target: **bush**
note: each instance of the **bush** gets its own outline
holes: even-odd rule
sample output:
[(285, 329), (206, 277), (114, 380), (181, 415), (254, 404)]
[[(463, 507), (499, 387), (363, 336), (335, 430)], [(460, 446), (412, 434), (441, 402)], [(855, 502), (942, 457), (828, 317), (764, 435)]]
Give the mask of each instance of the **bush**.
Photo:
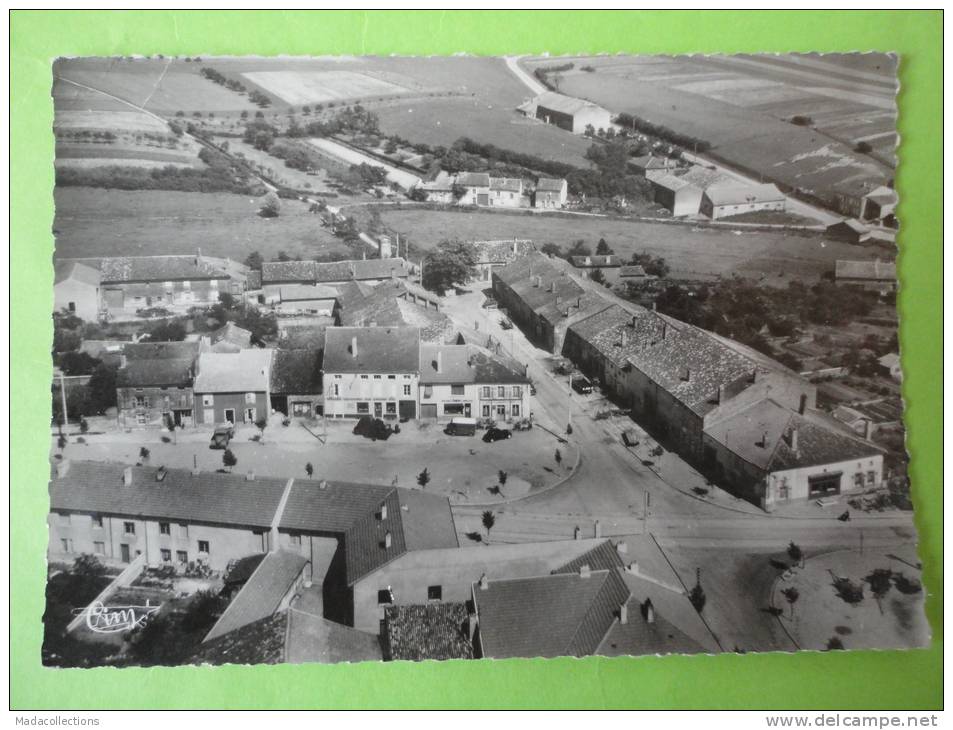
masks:
[(870, 154), (873, 150), (872, 146), (866, 141), (861, 141), (857, 143), (854, 149), (855, 152), (863, 154)]
[(863, 585), (853, 583), (849, 578), (843, 577), (836, 577), (833, 583), (835, 590), (840, 598), (850, 605), (854, 605), (863, 601), (864, 596)]
[(793, 124), (799, 126), (813, 126), (814, 120), (810, 116), (802, 115), (796, 115), (791, 117), (789, 121)]

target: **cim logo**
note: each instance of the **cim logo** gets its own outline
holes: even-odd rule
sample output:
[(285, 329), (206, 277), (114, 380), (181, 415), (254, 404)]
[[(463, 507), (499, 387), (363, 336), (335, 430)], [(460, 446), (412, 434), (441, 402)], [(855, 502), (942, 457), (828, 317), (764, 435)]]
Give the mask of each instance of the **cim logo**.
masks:
[(161, 606), (151, 606), (148, 600), (145, 606), (105, 606), (101, 601), (95, 601), (86, 608), (73, 610), (76, 615), (84, 615), (86, 626), (92, 631), (98, 633), (118, 633), (144, 626), (150, 617), (160, 610)]

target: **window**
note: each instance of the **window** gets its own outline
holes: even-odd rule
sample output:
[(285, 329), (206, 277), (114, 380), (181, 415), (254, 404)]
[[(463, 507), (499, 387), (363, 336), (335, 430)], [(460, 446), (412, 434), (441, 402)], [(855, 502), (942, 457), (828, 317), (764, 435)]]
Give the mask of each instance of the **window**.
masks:
[(68, 302), (68, 310), (72, 313), (76, 311), (76, 306), (75, 302), (70, 301), (72, 302)]
[(492, 391), (490, 386), (482, 386), (482, 398), (487, 399), (491, 398)]
[(407, 380), (411, 379), (411, 375), (407, 374), (402, 375), (403, 379)]
[(138, 394), (135, 397), (135, 406), (138, 408), (142, 408), (146, 406), (146, 399), (144, 395)]
[(339, 386), (336, 382), (334, 385), (333, 383), (333, 393), (334, 397), (338, 397), (339, 395)]
[(365, 374), (362, 374), (360, 377), (361, 380), (365, 380), (369, 379), (369, 376)]
[(378, 605), (383, 605), (390, 604), (394, 603), (393, 593), (389, 587), (387, 588), (378, 590), (377, 597)]
[(432, 586), (428, 586), (427, 590), (427, 594), (428, 600), (434, 600), (438, 601), (442, 600), (442, 585), (434, 585)]
[(388, 415), (392, 415), (396, 414), (396, 402), (387, 402), (385, 405), (385, 410)]
[(135, 527), (136, 527), (134, 522), (125, 521), (124, 524), (124, 534), (131, 535), (135, 535), (136, 531)]
[(875, 471), (868, 471), (867, 476), (867, 485), (874, 485), (876, 480), (876, 475)]
[(209, 541), (203, 540), (198, 540), (198, 549), (199, 553), (203, 553), (207, 554), (210, 553), (210, 546)]
[(465, 386), (461, 384), (451, 384), (451, 395), (464, 395), (465, 390)]
[(411, 386), (405, 384), (403, 387), (403, 392), (404, 396), (410, 396), (411, 394)]
[(179, 523), (179, 532), (181, 537), (187, 539), (189, 534), (188, 525), (184, 523)]
[(444, 411), (445, 415), (462, 415), (464, 411), (464, 404), (444, 404)]
[(166, 522), (159, 522), (159, 531), (161, 535), (171, 535), (171, 527), (170, 523)]
[[(433, 394), (433, 387), (430, 385), (424, 385), (424, 393), (423, 398), (431, 398)], [(407, 390), (407, 386), (405, 386), (405, 391)]]
[(178, 550), (176, 553), (176, 561), (183, 564), (188, 562), (188, 555), (187, 551), (182, 550)]
[(93, 543), (94, 547), (94, 553), (98, 555), (105, 555), (105, 542), (98, 541)]
[(482, 408), (482, 416), (485, 418), (489, 418), (491, 414), (491, 409), (490, 405), (483, 405)]
[(301, 545), (301, 535), (296, 533), (291, 533), (289, 536), (291, 545), (297, 547)]
[(382, 378), (382, 376), (378, 374), (373, 375), (373, 379), (377, 380), (381, 380)]
[(521, 398), (522, 396), (522, 387), (520, 386), (513, 386), (512, 391), (512, 396), (515, 398)]
[(369, 414), (369, 402), (357, 402), (357, 414)]
[(160, 554), (162, 562), (166, 563), (171, 562), (172, 556), (171, 550), (167, 549), (161, 549)]
[(498, 386), (497, 391), (497, 397), (501, 398), (505, 398), (505, 386)]
[(214, 406), (214, 396), (210, 394), (206, 394), (202, 396), (202, 402), (204, 407), (210, 407)]
[(253, 392), (245, 392), (245, 403), (250, 403), (254, 404), (256, 401), (256, 394)]
[(143, 425), (146, 423), (146, 419), (145, 414), (141, 413), (137, 413), (136, 416), (137, 425)]
[(340, 374), (335, 374), (334, 377), (336, 379), (341, 379), (342, 377), (342, 375)]
[(61, 538), (61, 546), (62, 552), (68, 553), (73, 551), (71, 549), (72, 545), (72, 541), (66, 538)]
[(854, 478), (855, 486), (859, 488), (864, 486), (864, 475), (861, 473), (857, 473)]
[(390, 380), (396, 380), (396, 375), (391, 374), (386, 377)]
[(519, 417), (520, 415), (520, 407), (517, 403), (512, 406), (512, 413), (513, 417)]

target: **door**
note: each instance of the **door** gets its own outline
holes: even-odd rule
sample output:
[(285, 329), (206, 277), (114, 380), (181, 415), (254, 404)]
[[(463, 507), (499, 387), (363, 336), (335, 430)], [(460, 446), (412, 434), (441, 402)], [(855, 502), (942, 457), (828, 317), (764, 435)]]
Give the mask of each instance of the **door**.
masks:
[(203, 410), (203, 423), (208, 424), (213, 424), (215, 420), (214, 409), (208, 408)]
[(506, 406), (502, 404), (496, 406), (496, 413), (498, 417), (502, 418), (506, 418)]
[(374, 418), (381, 418), (383, 414), (383, 406), (381, 402), (374, 402)]
[(409, 400), (401, 400), (399, 403), (399, 414), (401, 418), (412, 419), (416, 417), (416, 405), (415, 401)]
[(234, 424), (235, 422), (235, 409), (224, 409), (224, 417), (226, 422)]
[(248, 423), (255, 423), (257, 414), (256, 408), (253, 407), (245, 409), (245, 421)]
[(471, 413), (471, 405), (470, 403), (466, 403), (465, 405), (464, 403), (464, 416), (469, 418), (472, 414)]
[(127, 544), (120, 544), (121, 558), (122, 562), (126, 563), (130, 563), (130, 546)]
[(485, 206), (489, 204), (489, 195), (486, 193), (477, 193), (477, 205)]
[(437, 419), (437, 404), (421, 404), (421, 418), (426, 419)]

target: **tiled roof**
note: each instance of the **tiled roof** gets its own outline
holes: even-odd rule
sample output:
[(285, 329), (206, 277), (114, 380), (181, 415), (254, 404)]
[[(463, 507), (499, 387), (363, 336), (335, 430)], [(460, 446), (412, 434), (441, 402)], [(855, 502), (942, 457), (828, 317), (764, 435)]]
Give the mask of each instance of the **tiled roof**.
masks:
[(237, 560), (232, 564), (223, 578), (226, 585), (242, 584), (246, 582), (252, 575), (266, 556), (266, 552), (261, 554), (249, 555)]
[(618, 256), (614, 255), (579, 255), (571, 257), (570, 262), (576, 267), (611, 267), (620, 266), (621, 262)]
[(693, 165), (679, 174), (679, 178), (703, 190), (715, 185), (726, 184), (737, 185), (737, 182), (723, 173), (716, 169), (712, 169), (699, 165)]
[(285, 662), (285, 645), (288, 622), (288, 611), (282, 611), (250, 623), (235, 630), (203, 643), (187, 663), (192, 664), (211, 664), (215, 665), (228, 664), (276, 664)]
[(90, 266), (77, 262), (68, 260), (54, 261), (54, 284), (58, 284), (69, 279), (93, 286), (99, 287), (100, 283), (100, 272)]
[(456, 184), (465, 187), (489, 187), (490, 183), (490, 177), (488, 173), (462, 172), (456, 176)]
[(837, 260), (835, 266), (835, 279), (864, 279), (874, 281), (888, 281), (895, 282), (897, 278), (896, 264), (892, 262), (870, 261)]
[(591, 570), (614, 570), (626, 567), (615, 545), (609, 540), (604, 540), (595, 547), (551, 572), (555, 573), (578, 573), (584, 565), (588, 565)]
[(205, 280), (230, 278), (228, 274), (197, 256), (146, 256), (142, 257), (115, 257), (102, 259), (100, 270), (102, 284), (130, 282), (159, 282), (183, 280)]
[(169, 342), (150, 342), (126, 343), (123, 348), (123, 353), (129, 361), (136, 360), (179, 359), (196, 359), (201, 351), (201, 343), (197, 341), (171, 341)]
[(261, 273), (262, 284), (267, 285), (272, 283), (295, 282), (315, 282), (314, 268), (315, 262), (309, 259), (308, 261), (289, 261), (263, 262)]
[(284, 302), (337, 299), (337, 290), (332, 287), (325, 285), (301, 284), (283, 284), (281, 285), (269, 285), (264, 288), (266, 298), (277, 294), (280, 301)]
[(673, 191), (677, 191), (689, 187), (699, 187), (685, 178), (669, 173), (663, 174), (652, 175), (650, 179), (653, 185)]
[(640, 307), (642, 317), (615, 304), (605, 310), (571, 325), (569, 329), (617, 367), (622, 367), (629, 356), (636, 355), (644, 349), (646, 341), (657, 339), (661, 334), (662, 320), (647, 315)]
[(236, 353), (204, 353), (199, 357), (196, 375), (193, 388), (196, 393), (221, 393), (266, 392), (269, 388), (271, 361), (273, 350), (267, 349), (252, 348), (240, 350)]
[(620, 269), (619, 276), (622, 278), (636, 278), (645, 277), (646, 273), (643, 267), (639, 265), (623, 265)]
[(562, 192), (563, 187), (567, 185), (567, 181), (564, 179), (539, 178), (536, 185), (537, 192)]
[(737, 205), (742, 204), (772, 202), (784, 200), (786, 198), (774, 184), (747, 185), (727, 182), (713, 184), (706, 189), (705, 193), (713, 205)]
[(633, 165), (644, 168), (648, 170), (661, 169), (668, 169), (674, 166), (672, 162), (665, 158), (650, 154), (632, 158), (630, 161)]
[(104, 514), (247, 527), (269, 527), (274, 516), (286, 484), (284, 479), (260, 478), (249, 480), (242, 474), (195, 473), (180, 469), (167, 469), (161, 481), (155, 479), (159, 468), (147, 467), (124, 467), (131, 470), (132, 483), (126, 487), (123, 481), (124, 466), (119, 463), (71, 461), (65, 476), (52, 478), (50, 485), (51, 509), (55, 511)]
[(408, 277), (411, 272), (411, 265), (402, 258), (396, 258), (357, 260), (327, 263), (317, 262), (314, 268), (314, 279), (315, 283), (355, 280), (367, 280)]
[(402, 320), (405, 324), (419, 329), (421, 343), (444, 343), (453, 332), (455, 323), (445, 314), (429, 308), (425, 309), (421, 306), (403, 299), (398, 299), (397, 304)]
[[(333, 327), (325, 330), (324, 369), (326, 373), (415, 373), (419, 371), (419, 329), (404, 327)], [(351, 351), (356, 340), (357, 353)]]
[(330, 535), (344, 533), (360, 518), (377, 509), (385, 497), (393, 488), (389, 487), (354, 483), (295, 479), (279, 524), (280, 530), (319, 533)]
[(544, 92), (535, 98), (536, 107), (541, 107), (566, 114), (573, 115), (587, 109), (605, 110), (591, 102), (581, 99), (567, 96), (553, 92)]
[(246, 275), (246, 285), (249, 290), (257, 290), (262, 288), (262, 275), (261, 271), (255, 270), (249, 270)]
[(217, 330), (213, 331), (210, 336), (213, 347), (217, 345), (231, 345), (238, 349), (249, 348), (251, 344), (252, 333), (248, 330), (242, 328), (236, 325), (232, 322), (228, 322)]
[(369, 326), (392, 327), (400, 327), (406, 324), (397, 301), (398, 296), (407, 293), (403, 282), (397, 279), (393, 282), (387, 281), (371, 287), (363, 285), (368, 291), (364, 291), (352, 281), (343, 286), (350, 285), (345, 300), (341, 304), (338, 314), (341, 325), (359, 327)]
[[(707, 435), (733, 452), (746, 461), (769, 473), (796, 468), (821, 465), (871, 457), (884, 453), (879, 447), (858, 437), (833, 419), (825, 420), (810, 412), (802, 415), (789, 410), (768, 398), (756, 402), (744, 410), (704, 429)], [(797, 449), (792, 449), (792, 433), (797, 429)]]
[(519, 178), (500, 178), (490, 177), (490, 189), (493, 190), (500, 191), (521, 192), (523, 188), (523, 181)]
[(387, 650), (387, 659), (413, 661), (432, 660), (473, 659), (473, 650), (468, 631), (469, 616), (465, 603), (431, 603), (431, 604), (390, 606), (385, 609), (383, 643)]
[[(479, 383), (494, 384), (498, 383), (515, 384), (529, 382), (522, 367), (515, 362), (506, 360), (481, 347), (474, 345), (458, 345), (422, 344), (420, 359), (420, 382), (426, 384), (454, 384)], [(438, 353), (440, 362), (440, 371), (437, 370)]]
[(170, 359), (131, 360), (117, 370), (116, 383), (117, 387), (153, 387), (157, 386), (180, 387), (186, 387), (192, 385), (194, 359), (190, 358), (182, 359)]
[(278, 395), (297, 394), (317, 394), (322, 392), (321, 365), (321, 353), (317, 350), (303, 349), (299, 350), (274, 350), (271, 372), (271, 392)]
[(252, 623), (273, 615), (277, 610), (282, 600), (290, 591), (308, 563), (307, 559), (298, 554), (287, 551), (275, 551), (268, 553), (213, 627), (203, 641), (209, 641)]

